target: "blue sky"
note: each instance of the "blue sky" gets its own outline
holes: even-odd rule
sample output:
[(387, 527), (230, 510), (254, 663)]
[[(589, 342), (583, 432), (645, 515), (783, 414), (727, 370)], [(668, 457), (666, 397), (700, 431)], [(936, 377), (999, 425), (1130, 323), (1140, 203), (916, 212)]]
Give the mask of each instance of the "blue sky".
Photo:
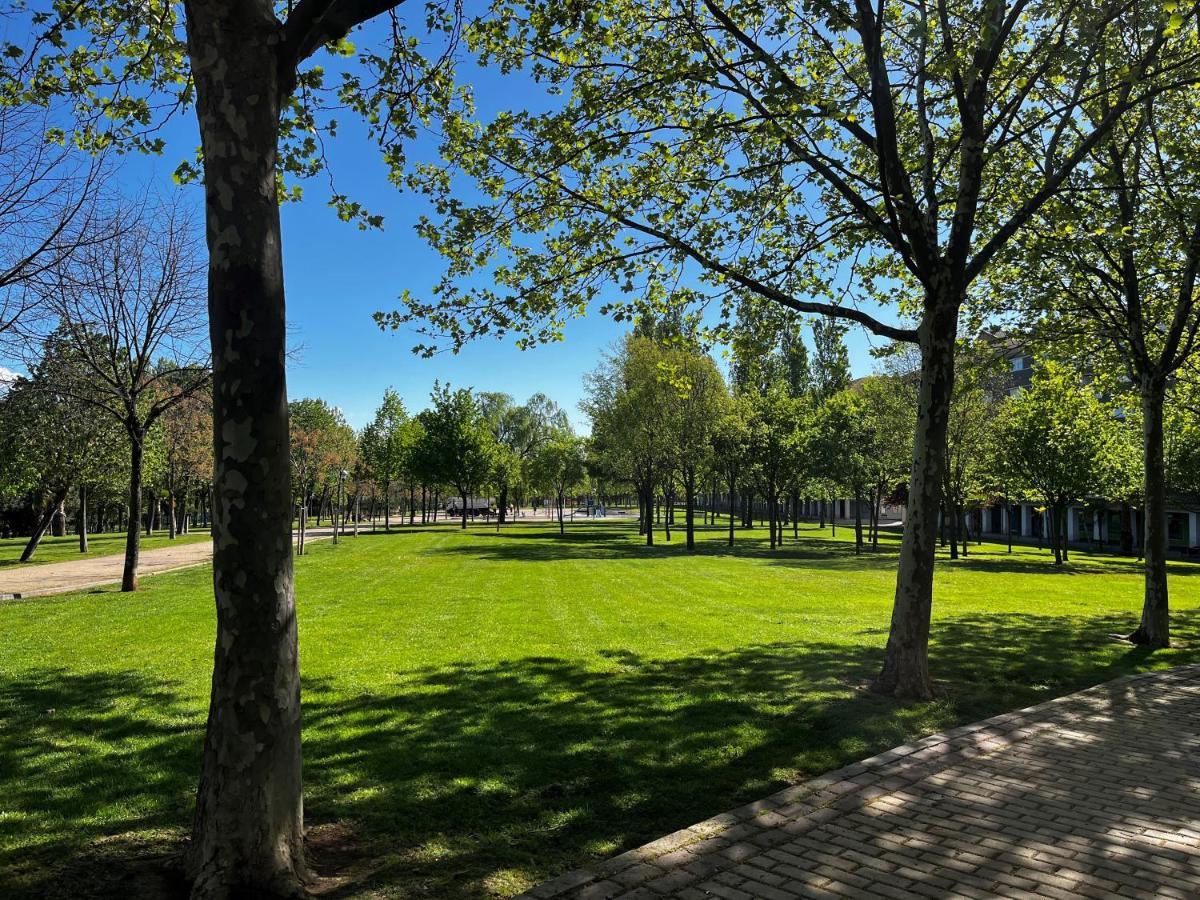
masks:
[[(289, 320), (298, 354), (289, 368), (289, 392), (292, 397), (320, 396), (342, 409), (353, 426), (366, 424), (386, 387), (394, 386), (411, 410), (424, 407), (434, 379), (483, 390), (506, 391), (519, 401), (540, 390), (562, 405), (580, 428), (586, 424), (578, 409), (584, 373), (594, 369), (601, 354), (626, 328), (596, 313), (568, 324), (564, 342), (521, 352), (512, 340), (484, 339), (460, 352), (423, 360), (410, 352), (417, 338), (413, 332), (382, 333), (371, 319), (374, 311), (396, 309), (403, 290), (425, 297), (442, 272), (442, 259), (413, 233), (413, 226), (426, 207), (420, 197), (401, 193), (387, 183), (378, 150), (364, 136), (350, 114), (340, 117), (339, 137), (328, 145), (338, 190), (386, 217), (383, 232), (365, 232), (338, 220), (326, 203), (328, 191), (322, 178), (306, 186), (306, 200), (283, 207), (284, 259)], [(120, 176), (129, 189), (182, 190), (197, 206), (198, 220), (203, 191), (197, 186), (175, 188), (170, 175), (181, 160), (192, 158), (198, 140), (193, 114), (189, 109), (170, 123), (164, 133), (169, 146), (162, 158), (125, 157)], [(539, 87), (518, 77), (503, 78), (497, 71), (474, 72), (476, 96), (482, 108), (547, 103)], [(867, 351), (873, 339), (856, 327), (847, 337), (855, 375), (868, 373), (873, 365)], [(410, 156), (429, 156), (436, 145), (432, 135), (419, 139)]]

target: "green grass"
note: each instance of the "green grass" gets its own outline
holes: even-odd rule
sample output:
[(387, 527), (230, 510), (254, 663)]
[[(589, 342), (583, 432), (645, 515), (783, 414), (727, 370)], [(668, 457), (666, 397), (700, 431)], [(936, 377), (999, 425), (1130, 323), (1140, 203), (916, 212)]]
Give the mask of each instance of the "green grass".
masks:
[[(60, 537), (46, 536), (40, 542), (32, 559), (27, 563), (21, 563), (19, 559), (28, 540), (26, 537), (0, 539), (0, 568), (51, 563), (125, 553), (126, 534), (122, 531), (89, 535), (89, 549), (87, 554), (79, 553), (78, 535), (73, 533)], [(207, 529), (197, 529), (188, 534), (181, 534), (172, 542), (165, 532), (156, 532), (150, 536), (142, 535), (140, 546), (143, 551), (172, 544), (197, 542), (211, 539)]]
[[(550, 875), (620, 851), (820, 772), (939, 729), (1033, 703), (1129, 672), (1200, 659), (1200, 565), (1171, 566), (1176, 648), (1152, 654), (1110, 640), (1108, 633), (1132, 630), (1141, 605), (1137, 563), (1080, 553), (1058, 571), (1043, 550), (972, 546), (968, 560), (939, 562), (931, 665), (944, 693), (933, 703), (901, 705), (863, 690), (880, 663), (890, 609), (895, 559), (894, 537), (879, 554), (855, 559), (844, 528), (836, 540), (810, 526), (773, 556), (760, 533), (741, 534), (730, 552), (719, 529), (706, 533), (694, 557), (676, 542), (645, 549), (628, 523), (578, 523), (561, 539), (547, 526), (510, 526), (502, 533), (442, 526), (318, 543), (296, 564), (304, 696), (307, 821), (353, 845), (353, 876), (337, 897), (510, 895)], [(154, 577), (136, 596), (103, 591), (0, 604), (0, 894), (96, 896), (129, 872), (130, 860), (173, 851), (188, 825), (204, 723), (214, 623), (207, 567)], [(315, 842), (317, 866), (337, 868)]]

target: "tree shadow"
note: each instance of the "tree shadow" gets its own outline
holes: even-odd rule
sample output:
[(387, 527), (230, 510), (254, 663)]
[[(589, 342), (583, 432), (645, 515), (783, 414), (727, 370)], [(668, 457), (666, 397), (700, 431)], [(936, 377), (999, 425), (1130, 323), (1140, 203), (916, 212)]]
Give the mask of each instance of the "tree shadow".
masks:
[[(1012, 614), (941, 619), (935, 625), (931, 664), (945, 691), (931, 704), (896, 704), (864, 690), (881, 661), (882, 632), (863, 631), (849, 644), (810, 642), (773, 643), (653, 659), (618, 646), (599, 650), (594, 658), (525, 657), (493, 663), (468, 662), (380, 674), (372, 691), (349, 693), (340, 679), (304, 679), (307, 815), (310, 825), (350, 823), (371, 862), (325, 892), (347, 898), (368, 890), (441, 897), (506, 896), (554, 874), (612, 854), (766, 794), (794, 781), (879, 752), (926, 733), (1036, 702), (1142, 668), (1196, 660), (1198, 612), (1173, 617), (1180, 648), (1154, 654), (1111, 643), (1106, 634), (1132, 628), (1133, 617), (1050, 617)], [(133, 670), (82, 674), (49, 667), (0, 684), (0, 895), (131, 896), (129, 878), (141, 859), (169, 859), (188, 825), (205, 713), (194, 688), (146, 678)], [(96, 853), (118, 866), (118, 876), (95, 878)]]
[(759, 559), (778, 564), (810, 565), (817, 561), (825, 567), (894, 567), (900, 543), (895, 538), (881, 539), (879, 550), (855, 555), (853, 543), (830, 536), (828, 529), (820, 530), (812, 523), (803, 523), (797, 539), (789, 527), (781, 545), (772, 551), (766, 532), (760, 529), (737, 529), (732, 547), (726, 542), (727, 530), (724, 526), (696, 526), (697, 543), (693, 551), (686, 548), (684, 530), (677, 525), (673, 530), (673, 540), (666, 541), (660, 528), (655, 531), (655, 545), (647, 546), (637, 532), (636, 523), (604, 523), (589, 521), (566, 529), (564, 535), (543, 527), (517, 527), (499, 531), (472, 531), (470, 543), (457, 544), (449, 543), (429, 548), (429, 553), (459, 555), (505, 562), (556, 562), (569, 559), (586, 560), (704, 558), (730, 558)]
[[(760, 560), (771, 565), (809, 568), (816, 564), (825, 569), (893, 569), (897, 563), (902, 535), (896, 530), (881, 530), (878, 547), (866, 546), (861, 554), (855, 554), (851, 526), (839, 525), (840, 538), (810, 522), (801, 523), (797, 538), (790, 527), (786, 527), (782, 544), (771, 550), (765, 530), (737, 528), (733, 545), (726, 543), (727, 526), (717, 525), (698, 526), (695, 550), (686, 550), (683, 528), (675, 526), (672, 542), (664, 540), (661, 529), (656, 529), (654, 546), (646, 546), (634, 522), (606, 522), (590, 520), (568, 527), (561, 536), (556, 528), (540, 523), (469, 530), (471, 541), (460, 544), (446, 543), (427, 549), (432, 554), (466, 556), (504, 562), (548, 563), (574, 559), (587, 560), (701, 558), (728, 558)], [(951, 560), (947, 548), (938, 549), (937, 566), (956, 570), (1062, 576), (1113, 574), (1141, 575), (1143, 568), (1140, 560), (1074, 549), (1065, 565), (1055, 565), (1049, 552), (1017, 543), (1015, 553), (1009, 554), (1003, 544), (971, 544), (966, 556)], [(1182, 560), (1168, 561), (1170, 576), (1200, 576), (1200, 564)], [(442, 526), (415, 526), (383, 537), (407, 533), (447, 533)], [(1046, 554), (1031, 559), (1031, 551)]]
[[(784, 863), (773, 871), (821, 890), (821, 864), (846, 845), (873, 862), (846, 873), (824, 866), (825, 872), (854, 884), (862, 895), (943, 897), (980, 896), (1194, 896), (1200, 880), (1200, 845), (1194, 843), (1200, 775), (1191, 757), (1200, 742), (1200, 698), (1194, 673), (1181, 685), (1155, 680), (1114, 683), (1037, 713), (1036, 726), (1003, 752), (951, 758), (869, 805), (848, 804), (834, 817), (802, 832), (779, 833), (781, 847), (766, 851), (766, 864)], [(698, 886), (698, 891), (737, 884), (747, 891), (736, 865), (724, 863), (729, 870)], [(960, 739), (967, 747), (997, 734), (989, 728)], [(745, 852), (725, 859), (745, 859), (763, 851), (748, 843), (739, 845)]]

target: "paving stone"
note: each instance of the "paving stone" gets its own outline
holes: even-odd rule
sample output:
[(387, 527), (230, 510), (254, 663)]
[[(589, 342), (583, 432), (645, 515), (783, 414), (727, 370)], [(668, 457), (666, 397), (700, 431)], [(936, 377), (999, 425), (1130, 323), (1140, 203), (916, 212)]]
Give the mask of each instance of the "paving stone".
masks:
[(1200, 898), (1200, 796), (1194, 789), (1200, 753), (1200, 665), (1130, 676), (1039, 705), (914, 741), (681, 830), (588, 869), (561, 875), (524, 895), (539, 900), (703, 898), (790, 900), (797, 898), (937, 897), (942, 898), (1037, 897), (1060, 900), (1076, 897)]

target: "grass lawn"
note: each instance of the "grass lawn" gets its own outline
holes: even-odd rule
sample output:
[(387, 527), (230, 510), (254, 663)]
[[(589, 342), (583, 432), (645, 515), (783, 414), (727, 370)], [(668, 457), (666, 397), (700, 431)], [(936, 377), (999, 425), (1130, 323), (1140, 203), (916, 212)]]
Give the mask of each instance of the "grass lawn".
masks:
[[(58, 562), (117, 554), (124, 555), (126, 536), (124, 531), (89, 535), (89, 550), (87, 554), (80, 554), (78, 544), (78, 534), (72, 533), (61, 537), (45, 536), (40, 542), (32, 559), (27, 563), (21, 564), (19, 558), (29, 538), (25, 537), (0, 539), (0, 568)], [(179, 534), (173, 543), (165, 531), (155, 533), (150, 536), (142, 535), (140, 549), (147, 550), (175, 543), (188, 543), (211, 539), (208, 529), (197, 529), (188, 534)]]
[[(1081, 553), (1057, 572), (1044, 551), (983, 546), (965, 560), (939, 562), (931, 664), (944, 694), (933, 703), (901, 705), (863, 690), (881, 662), (894, 580), (895, 538), (878, 554), (855, 559), (846, 528), (834, 539), (810, 525), (773, 556), (762, 532), (741, 533), (733, 551), (714, 528), (690, 557), (681, 542), (645, 548), (628, 522), (572, 525), (563, 539), (547, 524), (467, 531), (442, 526), (318, 543), (296, 564), (305, 713), (307, 811), (317, 869), (346, 876), (335, 897), (447, 897), (511, 895), (550, 875), (620, 851), (815, 774), (939, 729), (1033, 703), (1129, 672), (1200, 660), (1200, 565), (1174, 563), (1171, 582), (1176, 648), (1151, 655), (1107, 638), (1136, 625), (1142, 583), (1137, 563)], [(160, 871), (156, 855), (175, 853), (189, 821), (206, 709), (214, 624), (209, 570), (205, 567), (155, 577), (135, 596), (102, 591), (0, 604), (0, 896), (130, 896), (130, 859)]]

